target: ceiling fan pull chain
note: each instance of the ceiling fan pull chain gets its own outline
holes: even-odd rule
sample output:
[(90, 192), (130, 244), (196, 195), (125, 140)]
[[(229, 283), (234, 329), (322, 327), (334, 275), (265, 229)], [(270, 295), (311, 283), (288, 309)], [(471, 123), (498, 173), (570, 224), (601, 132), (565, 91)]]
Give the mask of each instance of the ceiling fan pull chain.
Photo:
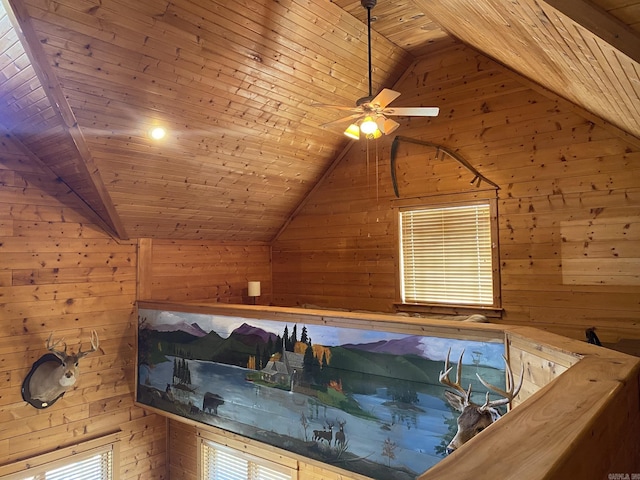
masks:
[(370, 182), (370, 172), (369, 151), (369, 140), (367, 137), (366, 142), (366, 166), (367, 186), (367, 195), (370, 195), (371, 191)]
[[(377, 140), (373, 140), (375, 141), (376, 171), (376, 204), (379, 210), (379, 185), (380, 181), (379, 176), (379, 161), (378, 142)], [(378, 219), (375, 221), (379, 221)]]

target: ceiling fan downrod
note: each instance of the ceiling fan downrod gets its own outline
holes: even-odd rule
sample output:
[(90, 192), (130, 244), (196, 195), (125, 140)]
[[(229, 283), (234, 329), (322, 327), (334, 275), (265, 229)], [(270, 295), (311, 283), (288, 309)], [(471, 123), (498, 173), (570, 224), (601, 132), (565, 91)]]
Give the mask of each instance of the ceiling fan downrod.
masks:
[(371, 35), (371, 9), (377, 4), (377, 0), (361, 0), (361, 5), (367, 9), (367, 21), (368, 51), (368, 88), (368, 96), (359, 99), (356, 103), (357, 106), (370, 102), (373, 98), (372, 85), (372, 58)]

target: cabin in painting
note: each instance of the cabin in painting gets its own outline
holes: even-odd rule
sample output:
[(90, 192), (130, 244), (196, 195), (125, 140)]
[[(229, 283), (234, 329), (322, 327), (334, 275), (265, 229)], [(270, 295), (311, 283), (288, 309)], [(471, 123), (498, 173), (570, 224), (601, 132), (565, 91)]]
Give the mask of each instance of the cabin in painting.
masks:
[[(223, 448), (280, 464), (298, 480), (373, 479), (314, 455), (203, 420), (234, 407), (219, 391), (194, 393), (188, 358), (165, 365), (168, 377), (141, 377), (140, 357), (159, 365), (157, 345), (146, 344), (138, 322), (140, 308), (369, 331), (393, 331), (453, 340), (498, 342), (513, 372), (524, 371), (522, 388), (505, 417), (419, 475), (421, 479), (460, 478), (595, 479), (640, 475), (640, 0), (405, 0), (326, 0), (235, 3), (221, 1), (3, 0), (0, 6), (0, 380), (0, 478), (22, 478), (90, 453), (111, 451), (116, 479), (201, 479), (200, 445), (212, 439)], [(477, 231), (448, 224), (439, 235), (453, 240), (453, 259), (478, 251), (478, 280), (469, 281), (470, 269), (445, 286), (410, 280), (409, 250), (433, 272), (445, 255), (406, 238), (430, 211), (442, 216), (463, 205), (475, 213)], [(22, 382), (47, 350), (47, 338), (65, 339), (57, 347), (75, 353), (96, 331), (100, 346), (80, 362), (77, 382), (51, 405), (38, 409), (23, 399)], [(255, 354), (241, 368), (275, 368), (283, 385), (294, 381), (301, 351), (265, 359)], [(342, 134), (351, 122), (361, 128), (367, 113), (385, 133), (351, 139)], [(351, 425), (336, 417), (331, 428), (316, 423), (311, 430), (345, 440)], [(402, 453), (390, 443), (384, 446), (388, 470)], [(418, 116), (405, 108), (438, 108), (438, 115)], [(488, 323), (462, 322), (471, 315), (484, 315)], [(181, 411), (162, 408), (184, 397)], [(331, 391), (352, 388), (333, 379)], [(471, 239), (479, 241), (477, 250), (460, 247)], [(149, 135), (158, 126), (165, 130), (162, 139)], [(384, 98), (384, 112), (369, 97)]]

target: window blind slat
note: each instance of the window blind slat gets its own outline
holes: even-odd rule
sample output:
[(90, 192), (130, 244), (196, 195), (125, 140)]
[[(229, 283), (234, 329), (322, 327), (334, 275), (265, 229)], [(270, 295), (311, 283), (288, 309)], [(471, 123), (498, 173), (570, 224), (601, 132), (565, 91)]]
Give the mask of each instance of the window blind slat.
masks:
[(493, 289), (491, 216), (489, 204), (483, 204), (404, 211), (400, 213), (401, 255), (401, 270), (403, 302), (420, 303), (448, 303), (489, 305), (493, 303)]

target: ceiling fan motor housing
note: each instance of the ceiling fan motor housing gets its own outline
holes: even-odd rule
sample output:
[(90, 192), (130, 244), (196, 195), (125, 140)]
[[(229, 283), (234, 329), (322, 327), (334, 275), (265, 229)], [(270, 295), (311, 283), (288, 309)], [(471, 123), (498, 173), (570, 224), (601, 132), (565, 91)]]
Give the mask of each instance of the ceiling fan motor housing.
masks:
[(375, 97), (371, 96), (366, 96), (361, 98), (356, 101), (356, 106), (361, 106), (364, 104), (370, 103), (373, 99)]

